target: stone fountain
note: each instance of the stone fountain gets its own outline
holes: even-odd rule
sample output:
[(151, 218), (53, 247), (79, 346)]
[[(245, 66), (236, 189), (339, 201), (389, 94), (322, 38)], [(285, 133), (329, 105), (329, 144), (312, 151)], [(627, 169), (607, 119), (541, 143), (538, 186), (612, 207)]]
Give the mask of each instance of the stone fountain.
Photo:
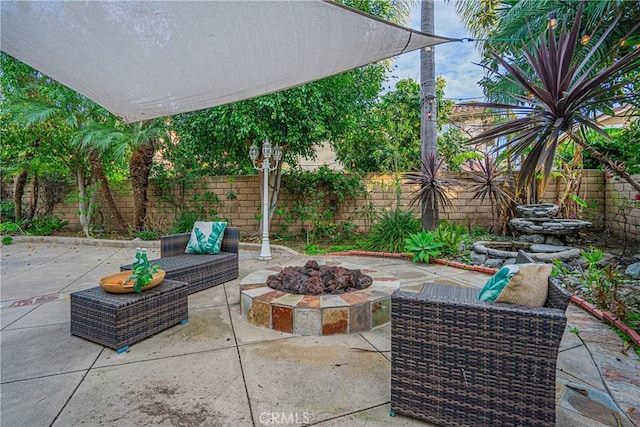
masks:
[(472, 263), (494, 268), (499, 268), (504, 265), (513, 264), (517, 255), (517, 251), (521, 249), (528, 253), (533, 259), (539, 262), (551, 262), (556, 259), (567, 262), (580, 255), (580, 249), (566, 246), (566, 237), (577, 234), (581, 230), (592, 225), (590, 222), (576, 219), (555, 218), (559, 211), (559, 206), (552, 204), (531, 204), (516, 207), (517, 218), (511, 220), (510, 225), (515, 232), (520, 234), (519, 241), (505, 242), (494, 242), (490, 241), (476, 242), (473, 247)]

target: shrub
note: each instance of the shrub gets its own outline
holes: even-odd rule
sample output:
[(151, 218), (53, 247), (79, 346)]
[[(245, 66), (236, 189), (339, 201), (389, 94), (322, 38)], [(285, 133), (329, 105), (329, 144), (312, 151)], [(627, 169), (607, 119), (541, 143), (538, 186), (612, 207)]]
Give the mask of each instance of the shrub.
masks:
[(441, 223), (433, 233), (436, 242), (442, 243), (442, 247), (441, 252), (445, 255), (456, 255), (459, 251), (460, 244), (466, 240), (469, 236), (465, 227), (452, 224)]
[(15, 222), (15, 205), (13, 201), (0, 201), (0, 220), (4, 222)]
[(365, 248), (372, 251), (389, 252), (401, 252), (404, 250), (405, 240), (412, 234), (420, 231), (421, 227), (420, 219), (415, 218), (412, 211), (404, 211), (399, 208), (391, 211), (386, 211), (379, 216), (370, 233), (366, 240)]
[(198, 219), (198, 213), (191, 211), (182, 211), (178, 217), (175, 220), (172, 227), (169, 231), (169, 234), (178, 234), (188, 232), (192, 230), (195, 223)]
[(153, 240), (157, 240), (160, 239), (160, 234), (162, 234), (158, 231), (146, 230), (142, 230), (142, 231), (131, 234), (134, 238), (138, 238), (145, 241)]

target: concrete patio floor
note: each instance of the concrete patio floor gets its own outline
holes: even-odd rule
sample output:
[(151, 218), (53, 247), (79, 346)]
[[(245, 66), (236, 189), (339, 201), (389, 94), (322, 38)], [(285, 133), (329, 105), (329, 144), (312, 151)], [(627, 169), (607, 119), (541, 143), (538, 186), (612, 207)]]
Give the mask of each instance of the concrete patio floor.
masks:
[[(116, 247), (105, 241), (94, 242), (99, 246), (72, 243), (72, 239), (50, 238), (39, 242), (20, 239), (2, 248), (0, 298), (1, 327), (0, 424), (4, 426), (144, 425), (207, 426), (317, 425), (328, 426), (415, 426), (427, 424), (400, 416), (390, 417), (390, 326), (350, 335), (302, 336), (283, 333), (251, 325), (241, 318), (239, 304), (239, 282), (250, 272), (272, 266), (300, 265), (311, 258), (275, 247), (272, 262), (257, 261), (258, 248), (241, 244), (239, 279), (189, 296), (189, 322), (166, 330), (131, 346), (124, 354), (69, 334), (70, 292), (95, 286), (100, 277), (119, 270), (119, 265), (131, 262), (133, 247)], [(640, 358), (632, 351), (623, 351), (623, 342), (612, 330), (573, 305), (566, 311), (569, 320), (559, 353), (557, 377), (557, 426), (640, 426)], [(434, 281), (481, 287), (489, 276), (443, 266), (416, 264), (400, 259), (319, 256), (315, 259), (334, 260), (373, 267), (396, 276), (404, 288)], [(158, 254), (157, 244), (145, 242), (152, 256)]]

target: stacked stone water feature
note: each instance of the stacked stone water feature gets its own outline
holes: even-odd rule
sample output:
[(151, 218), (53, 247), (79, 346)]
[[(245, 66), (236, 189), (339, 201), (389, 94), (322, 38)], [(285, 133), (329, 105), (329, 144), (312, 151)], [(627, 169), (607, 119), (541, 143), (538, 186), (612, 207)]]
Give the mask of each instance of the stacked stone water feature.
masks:
[(514, 263), (518, 250), (522, 249), (538, 262), (551, 262), (555, 259), (567, 262), (580, 255), (580, 249), (564, 245), (567, 236), (576, 235), (581, 229), (592, 226), (591, 222), (575, 219), (553, 218), (559, 213), (559, 206), (552, 204), (530, 204), (516, 207), (517, 218), (511, 220), (510, 225), (515, 232), (520, 234), (519, 241), (505, 242), (476, 242), (473, 247), (472, 262), (489, 267), (495, 268)]

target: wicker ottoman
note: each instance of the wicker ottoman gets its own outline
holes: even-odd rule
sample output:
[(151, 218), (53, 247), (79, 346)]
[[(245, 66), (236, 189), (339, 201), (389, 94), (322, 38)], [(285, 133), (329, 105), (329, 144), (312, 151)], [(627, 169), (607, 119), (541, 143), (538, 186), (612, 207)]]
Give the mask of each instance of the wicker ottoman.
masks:
[(127, 350), (130, 345), (179, 323), (186, 323), (188, 319), (188, 287), (187, 283), (170, 280), (165, 280), (156, 287), (141, 293), (117, 294), (106, 293), (100, 286), (72, 293), (71, 298), (71, 322), (70, 331), (72, 335), (78, 336), (103, 345), (113, 349), (120, 353)]

